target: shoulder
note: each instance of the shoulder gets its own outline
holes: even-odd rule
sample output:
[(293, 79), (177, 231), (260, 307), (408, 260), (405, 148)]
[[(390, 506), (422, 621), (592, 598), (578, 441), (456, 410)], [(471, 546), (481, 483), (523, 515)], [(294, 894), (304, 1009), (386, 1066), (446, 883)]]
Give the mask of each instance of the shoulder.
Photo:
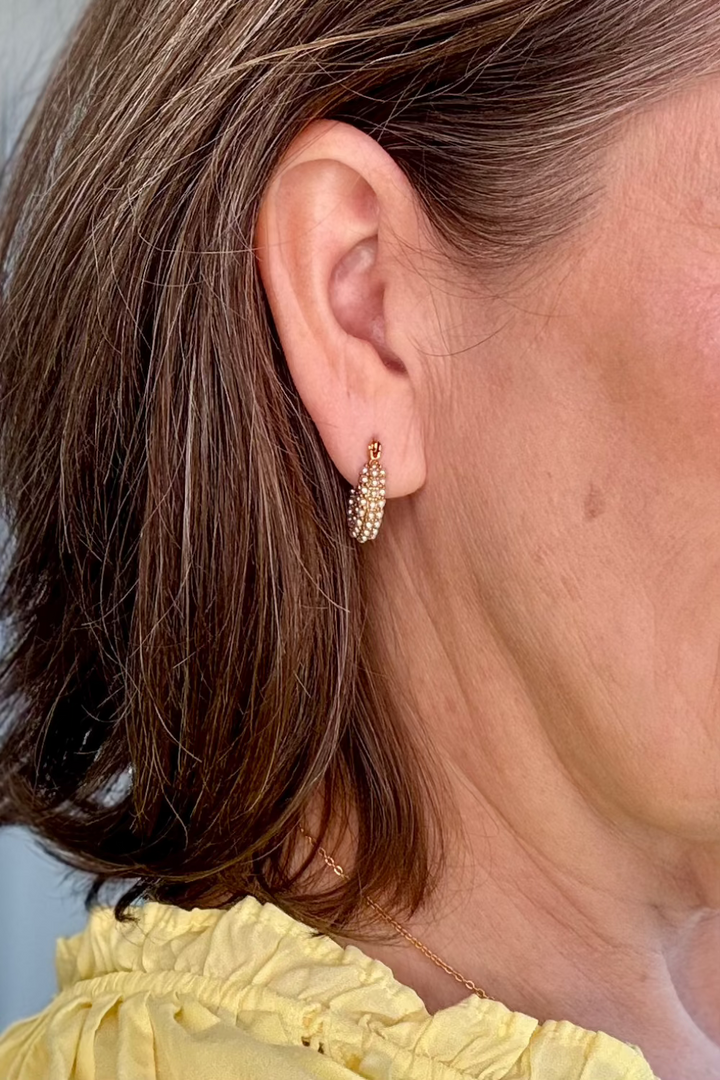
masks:
[(128, 992), (110, 987), (72, 995), (61, 994), (39, 1015), (11, 1026), (0, 1038), (0, 1076), (14, 1080), (163, 1080), (194, 1080), (210, 1075), (215, 1080), (347, 1080), (357, 1074), (309, 1047), (275, 1044), (256, 1037), (228, 1016), (203, 1004), (191, 991), (171, 990), (150, 985)]
[(151, 903), (139, 908), (128, 922), (117, 922), (111, 908), (96, 907), (81, 934), (59, 940), (55, 951), (59, 993), (40, 1014), (10, 1026), (0, 1037), (0, 1076), (5, 1080), (192, 1080), (211, 1075), (214, 1080), (345, 1080), (358, 1074), (328, 1054), (305, 1017), (311, 1002), (299, 1003), (292, 991), (301, 991), (300, 975), (291, 975), (301, 965), (307, 982), (306, 929), (276, 909), (249, 898), (231, 912), (179, 908)]

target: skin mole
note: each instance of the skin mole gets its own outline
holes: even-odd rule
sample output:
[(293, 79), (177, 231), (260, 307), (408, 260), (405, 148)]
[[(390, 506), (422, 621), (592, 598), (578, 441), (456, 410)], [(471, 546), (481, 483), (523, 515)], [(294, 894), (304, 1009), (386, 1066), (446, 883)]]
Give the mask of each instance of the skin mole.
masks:
[(605, 499), (603, 491), (594, 483), (591, 482), (589, 490), (584, 503), (584, 515), (586, 520), (591, 520), (601, 515), (605, 509)]

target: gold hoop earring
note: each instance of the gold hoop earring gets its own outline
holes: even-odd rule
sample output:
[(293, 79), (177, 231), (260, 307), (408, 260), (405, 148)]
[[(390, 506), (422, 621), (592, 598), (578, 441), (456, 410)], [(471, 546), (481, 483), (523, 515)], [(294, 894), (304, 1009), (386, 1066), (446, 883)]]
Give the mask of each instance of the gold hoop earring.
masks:
[(351, 489), (348, 500), (348, 524), (351, 535), (361, 543), (376, 538), (383, 516), (385, 503), (385, 471), (380, 462), (382, 448), (379, 440), (372, 440), (368, 446), (368, 460), (360, 472), (357, 486)]

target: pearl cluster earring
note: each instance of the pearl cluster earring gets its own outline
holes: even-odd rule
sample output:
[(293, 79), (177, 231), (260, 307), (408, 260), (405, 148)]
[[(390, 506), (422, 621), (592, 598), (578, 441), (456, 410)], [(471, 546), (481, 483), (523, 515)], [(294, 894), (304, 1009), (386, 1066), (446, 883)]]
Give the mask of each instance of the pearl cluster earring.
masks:
[(351, 535), (361, 543), (374, 539), (377, 535), (383, 517), (385, 502), (385, 470), (380, 463), (382, 448), (379, 440), (372, 440), (368, 446), (368, 460), (361, 470), (356, 487), (351, 489), (348, 499), (347, 519)]

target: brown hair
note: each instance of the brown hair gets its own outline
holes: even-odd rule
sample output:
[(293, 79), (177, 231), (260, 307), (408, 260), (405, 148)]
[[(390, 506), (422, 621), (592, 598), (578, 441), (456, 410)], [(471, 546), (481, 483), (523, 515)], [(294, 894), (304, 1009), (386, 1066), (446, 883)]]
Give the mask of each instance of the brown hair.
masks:
[[(31, 827), (62, 860), (93, 875), (88, 905), (107, 882), (124, 883), (118, 915), (138, 896), (188, 906), (230, 902), (250, 892), (329, 932), (347, 927), (358, 913), (361, 888), (410, 914), (433, 891), (443, 865), (443, 803), (417, 737), (401, 727), (365, 622), (362, 550), (346, 533), (346, 492), (289, 377), (259, 277), (253, 245), (258, 206), (270, 175), (294, 136), (314, 117), (343, 119), (375, 137), (407, 173), (450, 264), (511, 266), (552, 244), (588, 212), (601, 188), (600, 152), (623, 117), (682, 83), (718, 68), (717, 20), (706, 0), (448, 0), (143, 0), (94, 0), (81, 22), (22, 136), (9, 170), (0, 222), (0, 484), (9, 534), (1, 608), (7, 638), (0, 682), (3, 711), (0, 817)], [(325, 809), (323, 825), (357, 815), (355, 873), (326, 892), (304, 892), (294, 853), (303, 808), (319, 793)]]

